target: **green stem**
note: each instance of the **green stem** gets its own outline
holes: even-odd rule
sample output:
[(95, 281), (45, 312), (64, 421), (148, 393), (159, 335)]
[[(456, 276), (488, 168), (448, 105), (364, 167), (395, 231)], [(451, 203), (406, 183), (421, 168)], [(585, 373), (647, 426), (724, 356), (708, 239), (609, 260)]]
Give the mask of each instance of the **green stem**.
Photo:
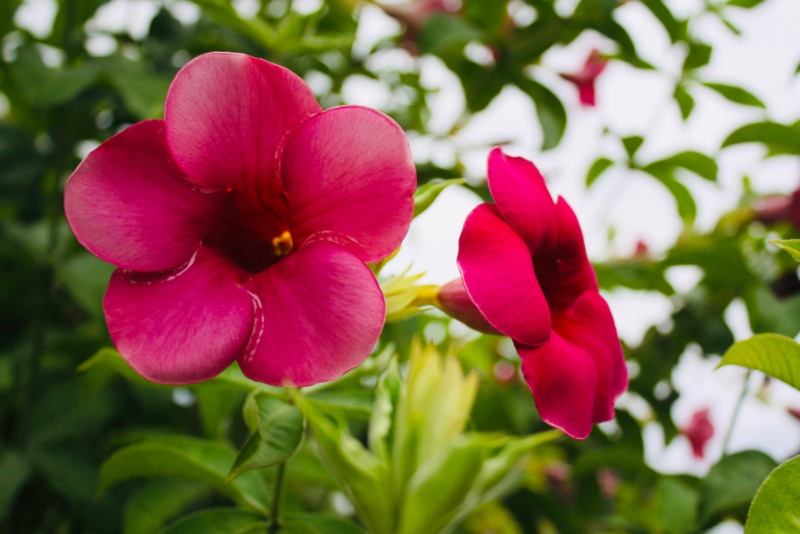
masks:
[(284, 473), (285, 473), (286, 462), (285, 461), (278, 464), (273, 487), (273, 492), (270, 512), (269, 525), (267, 530), (267, 534), (276, 534), (281, 530), (280, 517), (280, 508), (282, 497)]
[(724, 457), (728, 455), (728, 450), (734, 427), (738, 418), (748, 390), (748, 386), (752, 371), (748, 369), (744, 382), (741, 393), (739, 397), (730, 421), (722, 446), (722, 456)]

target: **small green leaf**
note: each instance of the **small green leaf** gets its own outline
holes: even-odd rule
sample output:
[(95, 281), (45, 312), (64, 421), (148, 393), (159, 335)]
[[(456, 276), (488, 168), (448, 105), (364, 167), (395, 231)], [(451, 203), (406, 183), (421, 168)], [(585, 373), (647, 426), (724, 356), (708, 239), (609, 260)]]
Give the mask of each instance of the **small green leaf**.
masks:
[(630, 160), (632, 160), (637, 152), (644, 142), (644, 138), (640, 136), (630, 136), (620, 139)]
[(729, 0), (727, 5), (729, 6), (749, 9), (757, 6), (761, 4), (765, 0)]
[(601, 157), (596, 160), (592, 164), (587, 173), (586, 180), (586, 186), (590, 187), (605, 170), (614, 165), (614, 162), (608, 158), (604, 157)]
[(701, 520), (704, 524), (732, 513), (743, 520), (748, 505), (753, 498), (762, 482), (777, 465), (775, 461), (763, 452), (750, 450), (723, 457), (718, 463), (713, 466), (700, 486), (700, 500), (699, 507)]
[(768, 241), (775, 246), (788, 252), (795, 260), (800, 261), (800, 239), (776, 240), (778, 239)]
[(701, 153), (694, 151), (684, 151), (667, 158), (650, 163), (643, 170), (652, 174), (652, 170), (658, 167), (668, 170), (678, 167), (688, 170), (709, 181), (716, 181), (718, 172), (718, 166), (713, 158)]
[(670, 40), (674, 44), (682, 37), (685, 32), (685, 27), (677, 20), (669, 9), (662, 0), (644, 0), (643, 3), (659, 21), (670, 36)]
[(557, 146), (564, 134), (567, 122), (567, 114), (563, 104), (551, 90), (538, 82), (528, 78), (517, 79), (517, 86), (526, 93), (534, 102), (543, 134), (542, 150), (547, 150)]
[(701, 43), (691, 42), (693, 43), (689, 43), (689, 49), (683, 65), (683, 71), (696, 69), (706, 65), (710, 62), (711, 56), (713, 50), (711, 46)]
[(694, 98), (681, 85), (677, 85), (673, 96), (678, 104), (683, 120), (687, 120), (693, 110), (695, 103)]
[(739, 128), (730, 134), (724, 141), (722, 145), (723, 148), (737, 144), (755, 142), (764, 144), (770, 148), (773, 153), (800, 155), (800, 132), (790, 126), (772, 122), (762, 122), (745, 125)]
[(776, 378), (799, 390), (800, 390), (800, 345), (791, 338), (771, 333), (758, 334), (748, 339), (737, 342), (726, 352), (718, 367), (729, 365), (738, 365), (763, 372), (771, 377)]
[(457, 179), (453, 180), (432, 180), (421, 186), (417, 190), (414, 195), (414, 217), (416, 217), (428, 209), (432, 204), (445, 189), (452, 185), (460, 185), (466, 182), (462, 179)]
[(305, 426), (303, 415), (297, 407), (284, 401), (274, 398), (263, 392), (255, 392), (249, 396), (245, 404), (246, 421), (251, 430), (252, 434), (239, 452), (227, 476), (226, 484), (249, 470), (265, 468), (286, 461), (297, 452), (302, 442)]
[[(287, 533), (293, 528), (304, 527), (313, 534), (365, 534), (365, 531), (356, 525), (339, 517), (321, 514), (317, 512), (300, 515), (292, 515), (287, 517), (281, 527), (280, 534)], [(300, 529), (299, 532), (305, 532)]]
[(716, 92), (731, 102), (756, 107), (766, 108), (766, 105), (757, 97), (748, 91), (740, 87), (726, 84), (707, 82), (703, 82), (702, 85)]
[(795, 457), (783, 463), (773, 470), (761, 486), (751, 505), (745, 526), (745, 534), (780, 533), (796, 532), (800, 531), (800, 476), (800, 457)]
[(205, 510), (188, 515), (172, 523), (158, 533), (161, 534), (253, 534), (266, 532), (268, 524), (264, 519), (264, 517), (254, 513), (238, 509), (227, 508)]
[(124, 514), (124, 534), (151, 534), (156, 531), (171, 519), (177, 515), (189, 504), (208, 491), (204, 486), (188, 481), (169, 479), (157, 479), (147, 483), (130, 496), (126, 502)]

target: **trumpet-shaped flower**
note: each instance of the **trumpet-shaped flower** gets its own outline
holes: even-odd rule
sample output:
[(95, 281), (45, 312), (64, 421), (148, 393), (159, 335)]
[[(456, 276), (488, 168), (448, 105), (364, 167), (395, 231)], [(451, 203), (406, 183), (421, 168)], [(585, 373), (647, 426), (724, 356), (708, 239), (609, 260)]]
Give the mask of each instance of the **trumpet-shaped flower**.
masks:
[[(594, 271), (588, 260), (578, 221), (568, 204), (561, 198), (554, 202), (541, 175), (532, 163), (520, 158), (508, 157), (497, 147), (490, 155), (488, 165), (488, 184), (495, 204), (485, 203), (475, 208), (466, 219), (459, 243), (458, 263), (463, 279), (445, 286), (438, 296), (442, 307), (452, 315), (485, 332), (505, 334), (511, 337), (522, 360), (522, 370), (543, 420), (577, 438), (587, 437), (594, 423), (614, 418), (614, 402), (627, 386), (627, 373), (613, 318), (605, 301), (599, 293)], [(468, 300), (458, 291), (462, 284)]]
[(65, 187), (65, 213), (78, 240), (95, 255), (117, 266), (103, 301), (110, 334), (121, 355), (143, 376), (157, 382), (180, 384), (210, 379), (236, 360), (249, 378), (270, 384), (303, 386), (336, 378), (366, 359), (384, 326), (385, 302), (377, 282), (365, 263), (386, 257), (399, 245), (412, 219), (415, 172), (407, 140), (399, 125), (377, 111), (351, 105), (322, 111), (308, 86), (288, 69), (242, 54), (212, 53), (195, 58), (176, 75), (167, 95), (164, 119), (136, 123), (97, 147), (77, 168)]

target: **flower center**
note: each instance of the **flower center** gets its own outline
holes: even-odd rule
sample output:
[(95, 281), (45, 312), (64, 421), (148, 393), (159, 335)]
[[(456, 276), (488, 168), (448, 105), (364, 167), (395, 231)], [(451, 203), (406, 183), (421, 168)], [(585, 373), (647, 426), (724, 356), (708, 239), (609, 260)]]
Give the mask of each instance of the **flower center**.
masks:
[(278, 258), (285, 256), (291, 252), (293, 248), (293, 242), (291, 233), (287, 230), (272, 239), (272, 243), (274, 255)]

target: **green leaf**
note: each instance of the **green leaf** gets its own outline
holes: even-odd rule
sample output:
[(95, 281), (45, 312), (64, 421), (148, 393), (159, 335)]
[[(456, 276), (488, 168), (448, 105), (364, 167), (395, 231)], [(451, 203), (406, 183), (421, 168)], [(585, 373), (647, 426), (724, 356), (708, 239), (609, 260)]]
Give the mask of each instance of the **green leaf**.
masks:
[(800, 261), (800, 239), (776, 240), (771, 240), (768, 242), (779, 248), (784, 250), (790, 254), (795, 260)]
[(681, 534), (696, 531), (697, 509), (699, 498), (697, 489), (677, 476), (660, 477), (656, 486), (656, 494), (655, 498), (657, 503), (660, 522), (666, 532), (670, 534)]
[(772, 122), (762, 122), (745, 125), (739, 128), (730, 134), (724, 141), (722, 145), (723, 148), (737, 144), (755, 142), (764, 144), (771, 149), (773, 153), (800, 155), (800, 132), (790, 126)]
[(737, 453), (723, 458), (713, 466), (700, 486), (700, 500), (699, 507), (701, 520), (705, 524), (732, 513), (743, 520), (747, 507), (754, 496), (760, 485), (777, 464), (772, 458), (762, 452), (750, 450)]
[(662, 0), (644, 0), (643, 3), (659, 21), (665, 29), (670, 37), (671, 42), (674, 44), (685, 34), (685, 26), (679, 22)]
[(688, 170), (709, 181), (716, 181), (718, 172), (718, 166), (713, 158), (701, 153), (694, 151), (684, 151), (667, 158), (653, 162), (645, 166), (643, 170), (652, 174), (654, 169), (659, 168), (666, 170), (672, 169), (678, 167)]
[(649, 165), (641, 169), (659, 180), (669, 191), (675, 200), (678, 212), (680, 216), (686, 223), (691, 224), (695, 219), (697, 210), (695, 201), (691, 193), (687, 187), (674, 178), (672, 168), (666, 166), (656, 165)]
[(60, 266), (58, 273), (59, 278), (75, 301), (87, 311), (92, 313), (96, 317), (103, 317), (102, 302), (103, 296), (114, 268), (115, 267), (88, 253), (79, 253), (72, 257)]
[(92, 66), (84, 66), (76, 68), (51, 69), (45, 66), (35, 48), (31, 45), (23, 45), (17, 51), (17, 60), (9, 65), (10, 77), (23, 97), (34, 105), (47, 107), (66, 103), (70, 101), (83, 91), (92, 85), (97, 79), (97, 72)]
[(728, 100), (735, 103), (757, 107), (766, 108), (766, 105), (757, 97), (748, 91), (738, 86), (709, 82), (702, 82), (702, 85), (716, 92)]
[(771, 333), (758, 334), (748, 339), (737, 342), (726, 352), (718, 367), (729, 365), (738, 365), (763, 372), (771, 377), (776, 378), (799, 390), (800, 390), (800, 345), (791, 338)]
[(728, 6), (744, 8), (748, 8), (747, 9), (755, 7), (763, 3), (764, 0), (728, 0)]
[(445, 189), (452, 185), (460, 185), (466, 182), (462, 179), (454, 180), (432, 180), (421, 186), (417, 189), (414, 195), (414, 217), (416, 217), (428, 209), (432, 204)]
[(460, 53), (463, 47), (470, 42), (475, 41), (481, 42), (483, 38), (483, 32), (465, 20), (450, 15), (439, 13), (435, 13), (425, 18), (421, 29), (418, 44), (421, 52), (439, 55), (454, 51)]
[(263, 517), (255, 513), (237, 509), (210, 509), (191, 514), (176, 521), (160, 531), (159, 534), (253, 534), (266, 532), (268, 524)]
[(20, 454), (11, 450), (6, 450), (0, 457), (0, 495), (0, 523), (4, 519), (12, 502), (16, 495), (31, 475), (31, 470), (25, 458)]
[(678, 104), (683, 120), (687, 120), (693, 110), (695, 103), (694, 99), (681, 85), (677, 85), (673, 96)]
[(536, 81), (528, 78), (520, 78), (517, 82), (518, 87), (526, 93), (534, 102), (543, 134), (542, 150), (547, 150), (557, 146), (564, 134), (567, 122), (567, 114), (563, 104), (550, 89)]
[(301, 526), (307, 529), (312, 534), (365, 534), (365, 531), (356, 525), (337, 516), (324, 515), (319, 513), (296, 515), (287, 516), (279, 533), (289, 532), (289, 529)]
[(302, 414), (296, 406), (270, 396), (262, 392), (256, 392), (249, 396), (244, 406), (245, 419), (252, 433), (238, 454), (225, 482), (229, 483), (246, 471), (268, 467), (286, 461), (297, 452), (302, 442), (305, 428), (305, 422)]
[(628, 156), (632, 161), (636, 153), (642, 145), (644, 141), (644, 138), (640, 136), (630, 136), (620, 139)]
[(269, 500), (267, 485), (259, 473), (248, 473), (225, 486), (226, 476), (235, 459), (235, 452), (225, 443), (182, 436), (160, 436), (143, 442), (127, 446), (117, 451), (102, 464), (98, 486), (98, 494), (102, 494), (111, 485), (130, 479), (148, 477), (168, 477), (201, 482), (228, 494), (237, 501), (265, 514), (266, 510), (265, 505)]
[(192, 482), (170, 479), (160, 479), (148, 482), (129, 497), (126, 503), (123, 520), (124, 526), (123, 530), (124, 534), (151, 534), (156, 531), (171, 519), (177, 515), (189, 504), (205, 493), (207, 489), (201, 485)]
[(608, 158), (604, 157), (600, 157), (593, 162), (587, 173), (586, 180), (586, 185), (588, 189), (599, 177), (604, 172), (610, 167), (614, 165), (614, 162)]
[(751, 505), (745, 526), (745, 534), (784, 533), (800, 531), (800, 479), (800, 457), (795, 457), (779, 465), (767, 478), (759, 489)]
[(701, 43), (691, 42), (693, 43), (689, 43), (689, 49), (683, 65), (683, 71), (700, 68), (706, 65), (710, 62), (711, 56), (713, 50), (711, 46)]

